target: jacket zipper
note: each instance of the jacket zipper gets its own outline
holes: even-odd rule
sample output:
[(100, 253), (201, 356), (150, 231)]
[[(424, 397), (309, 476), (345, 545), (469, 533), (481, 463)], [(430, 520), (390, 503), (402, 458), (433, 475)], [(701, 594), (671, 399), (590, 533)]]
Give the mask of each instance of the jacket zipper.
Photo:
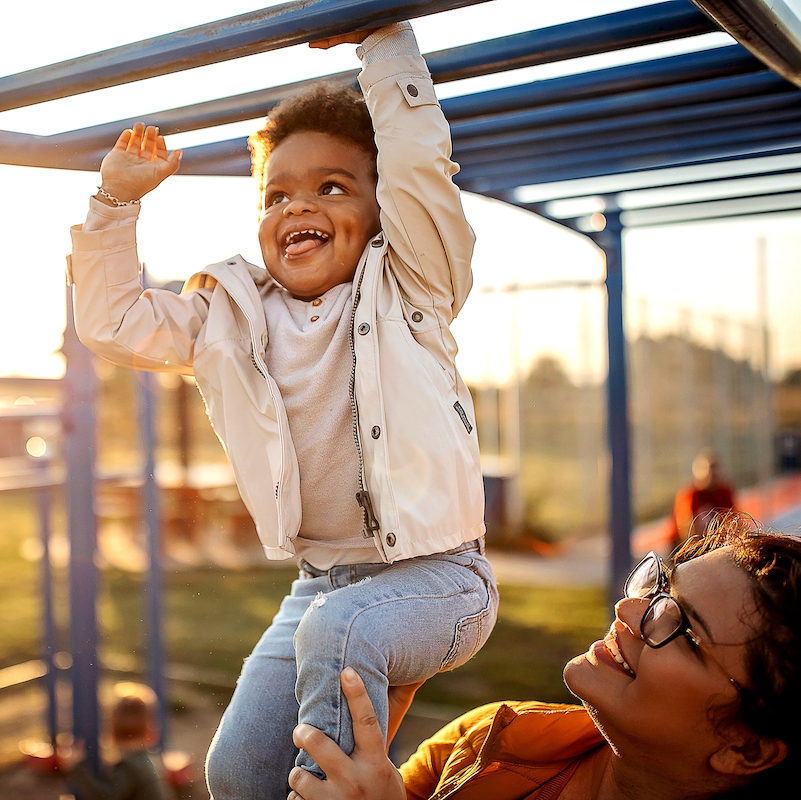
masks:
[(354, 332), (356, 314), (361, 294), (361, 286), (365, 271), (362, 267), (355, 290), (348, 335), (352, 358), (351, 373), (349, 391), (352, 414), (353, 435), (358, 455), (358, 481), (359, 489), (356, 494), (356, 499), (363, 511), (364, 519), (363, 538), (374, 538), (380, 528), (379, 522), (375, 515), (369, 493), (365, 486), (363, 452), (358, 427), (358, 408), (355, 391), (356, 369), (356, 358)]

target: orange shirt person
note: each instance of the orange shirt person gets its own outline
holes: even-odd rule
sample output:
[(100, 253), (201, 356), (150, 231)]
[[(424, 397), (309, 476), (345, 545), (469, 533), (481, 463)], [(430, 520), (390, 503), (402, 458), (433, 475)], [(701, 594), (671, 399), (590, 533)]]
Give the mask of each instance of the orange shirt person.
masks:
[(710, 450), (702, 450), (695, 458), (692, 465), (693, 481), (690, 485), (681, 489), (677, 494), (670, 522), (670, 540), (672, 549), (684, 542), (691, 533), (700, 535), (704, 534), (716, 512), (737, 509), (733, 488), (723, 480), (718, 461)]

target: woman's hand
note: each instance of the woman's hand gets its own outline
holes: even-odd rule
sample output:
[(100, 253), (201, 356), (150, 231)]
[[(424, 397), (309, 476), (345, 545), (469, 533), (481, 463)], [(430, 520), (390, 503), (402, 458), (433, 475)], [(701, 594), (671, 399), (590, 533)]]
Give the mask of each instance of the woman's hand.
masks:
[(177, 171), (180, 165), (182, 151), (178, 150), (168, 153), (163, 136), (158, 135), (158, 129), (152, 126), (145, 127), (144, 123), (136, 123), (133, 128), (125, 130), (118, 139), (114, 147), (104, 158), (101, 165), (102, 188), (120, 201), (138, 200), (168, 177)]
[(307, 751), (325, 772), (327, 780), (323, 782), (301, 767), (295, 767), (289, 775), (289, 784), (292, 789), (288, 800), (405, 800), (406, 794), (400, 773), (386, 756), (383, 735), (370, 700), (362, 681), (353, 669), (347, 667), (341, 674), (341, 683), (353, 720), (355, 746), (351, 756), (346, 755), (337, 744), (320, 731), (306, 724), (296, 726), (293, 737), (296, 746)]
[(309, 48), (327, 49), (343, 43), (360, 44), (371, 34), (380, 29), (377, 27), (339, 35), (315, 41), (309, 43)]

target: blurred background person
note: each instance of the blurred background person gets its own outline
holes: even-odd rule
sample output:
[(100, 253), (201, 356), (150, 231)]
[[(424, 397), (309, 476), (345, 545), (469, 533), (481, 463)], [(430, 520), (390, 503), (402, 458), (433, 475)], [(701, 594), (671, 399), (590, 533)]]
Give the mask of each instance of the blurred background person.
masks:
[(710, 449), (702, 449), (693, 460), (692, 469), (693, 479), (691, 483), (678, 491), (669, 523), (670, 529), (670, 549), (672, 550), (686, 541), (690, 533), (701, 535), (705, 533), (716, 512), (724, 512), (730, 510), (737, 510), (733, 487), (723, 478), (718, 460)]

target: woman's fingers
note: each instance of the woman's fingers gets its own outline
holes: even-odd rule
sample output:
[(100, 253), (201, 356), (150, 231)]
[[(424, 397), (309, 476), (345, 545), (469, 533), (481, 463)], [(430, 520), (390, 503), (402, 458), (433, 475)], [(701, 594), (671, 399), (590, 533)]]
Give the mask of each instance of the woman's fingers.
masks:
[(288, 800), (323, 800), (327, 795), (325, 782), (319, 779), (306, 770), (300, 767), (294, 767), (290, 773), (288, 781), (290, 787), (293, 791), (288, 795)]
[[(327, 775), (331, 776), (339, 773), (349, 760), (347, 755), (342, 751), (336, 743), (321, 731), (307, 724), (300, 724), (293, 730), (293, 741), (297, 747), (306, 751)], [(290, 780), (290, 785), (294, 786)], [(297, 768), (304, 772), (301, 768)]]
[(384, 750), (384, 737), (372, 704), (360, 676), (351, 668), (347, 666), (340, 676), (341, 685), (349, 706), (353, 724), (355, 747), (364, 753), (372, 755), (376, 751), (383, 756)]
[(341, 673), (341, 684), (352, 716), (355, 747), (350, 755), (345, 754), (337, 744), (320, 731), (306, 724), (299, 725), (292, 734), (295, 744), (306, 751), (326, 774), (327, 780), (321, 781), (301, 768), (296, 768), (290, 773), (289, 784), (299, 799), (306, 800), (352, 800), (357, 797), (367, 800), (404, 800), (406, 795), (400, 774), (384, 754), (384, 738), (369, 697), (362, 681), (353, 669), (347, 668)]

